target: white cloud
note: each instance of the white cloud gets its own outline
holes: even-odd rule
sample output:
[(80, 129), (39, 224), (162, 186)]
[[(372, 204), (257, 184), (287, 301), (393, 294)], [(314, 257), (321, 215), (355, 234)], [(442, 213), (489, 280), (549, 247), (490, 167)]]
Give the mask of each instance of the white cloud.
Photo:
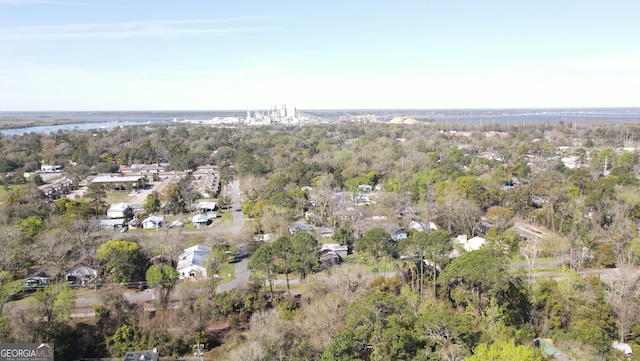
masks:
[(177, 37), (207, 35), (211, 35), (238, 32), (265, 31), (268, 27), (248, 25), (229, 26), (228, 23), (245, 23), (256, 20), (255, 18), (228, 18), (216, 20), (182, 20), (125, 22), (78, 24), (43, 26), (29, 26), (0, 29), (0, 40), (58, 39), (114, 39), (148, 37)]

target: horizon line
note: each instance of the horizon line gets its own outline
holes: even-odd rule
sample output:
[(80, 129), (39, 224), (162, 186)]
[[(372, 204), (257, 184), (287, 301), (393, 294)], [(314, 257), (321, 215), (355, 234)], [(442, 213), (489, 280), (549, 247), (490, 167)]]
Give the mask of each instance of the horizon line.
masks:
[[(404, 108), (400, 107), (396, 108), (303, 108), (296, 108), (297, 111), (336, 111), (338, 110), (361, 111), (365, 110), (370, 111), (395, 111), (399, 110), (412, 111), (460, 111), (467, 110), (471, 111), (506, 110), (585, 110), (608, 109), (640, 109), (640, 105), (636, 106), (590, 106), (580, 107), (576, 106), (558, 107), (483, 107), (438, 108), (424, 108), (410, 107)], [(131, 109), (107, 110), (96, 109), (92, 110), (75, 110), (71, 109), (61, 110), (0, 110), (0, 113), (61, 113), (65, 112), (84, 113), (131, 112), (147, 112), (151, 113), (156, 112), (221, 112), (225, 111), (234, 112), (243, 112), (257, 110), (268, 110), (271, 108), (264, 108), (249, 107), (242, 109), (238, 108), (216, 109), (158, 109), (154, 110), (148, 109), (139, 109), (135, 110)]]

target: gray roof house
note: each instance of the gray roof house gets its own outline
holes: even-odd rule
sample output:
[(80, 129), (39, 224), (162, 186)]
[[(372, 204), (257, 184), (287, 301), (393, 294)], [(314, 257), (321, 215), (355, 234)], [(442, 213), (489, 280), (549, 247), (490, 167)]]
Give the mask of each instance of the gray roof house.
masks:
[(124, 218), (121, 218), (117, 219), (104, 219), (98, 220), (98, 226), (104, 229), (119, 229), (123, 227), (125, 223), (125, 222)]
[(123, 361), (159, 361), (159, 355), (155, 347), (153, 350), (143, 351), (139, 351), (127, 352), (124, 357)]
[(200, 213), (192, 217), (192, 221), (195, 226), (198, 227), (206, 226), (207, 225), (209, 221), (209, 217), (207, 215), (203, 214)]
[(141, 222), (142, 228), (160, 228), (162, 225), (164, 221), (164, 216), (150, 216), (146, 218)]
[(289, 232), (293, 235), (299, 232), (307, 232), (312, 233), (316, 230), (315, 229), (314, 227), (307, 223), (302, 222), (300, 223), (296, 223), (289, 227)]
[(68, 270), (65, 277), (67, 281), (73, 284), (79, 284), (81, 285), (94, 282), (97, 280), (98, 272), (94, 269), (81, 265), (79, 265)]
[(113, 219), (122, 218), (126, 218), (128, 211), (132, 214), (131, 208), (130, 208), (129, 204), (128, 204), (124, 202), (119, 202), (121, 203), (112, 204), (108, 210), (107, 213), (107, 218)]
[(195, 245), (184, 250), (183, 252), (179, 257), (178, 264), (176, 268), (181, 279), (193, 277), (200, 278), (207, 278), (207, 265), (208, 257), (212, 250), (209, 247), (201, 245)]

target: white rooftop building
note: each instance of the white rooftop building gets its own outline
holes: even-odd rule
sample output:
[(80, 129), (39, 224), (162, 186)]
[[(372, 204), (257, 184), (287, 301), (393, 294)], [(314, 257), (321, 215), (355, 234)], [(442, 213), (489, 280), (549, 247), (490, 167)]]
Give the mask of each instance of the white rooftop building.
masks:
[(107, 218), (113, 219), (124, 218), (125, 218), (127, 210), (131, 208), (129, 206), (128, 204), (124, 202), (119, 202), (121, 203), (112, 204), (108, 210), (107, 213)]
[(181, 279), (193, 277), (200, 278), (207, 278), (207, 267), (208, 257), (212, 250), (208, 247), (201, 245), (195, 245), (184, 250), (180, 257), (176, 268)]

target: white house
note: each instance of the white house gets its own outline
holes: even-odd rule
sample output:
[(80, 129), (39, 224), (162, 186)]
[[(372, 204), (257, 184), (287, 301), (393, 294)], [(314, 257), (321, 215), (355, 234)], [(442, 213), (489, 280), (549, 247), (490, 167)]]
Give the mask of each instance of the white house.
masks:
[(192, 221), (195, 226), (205, 226), (207, 225), (209, 221), (209, 217), (207, 215), (203, 214), (198, 214), (192, 217)]
[(126, 214), (131, 210), (130, 206), (127, 203), (123, 202), (119, 202), (121, 203), (112, 204), (108, 210), (107, 213), (107, 218), (114, 219), (122, 218), (126, 218)]
[(98, 225), (100, 228), (107, 229), (119, 229), (123, 228), (125, 223), (123, 218), (119, 218), (115, 219), (104, 219), (98, 220)]
[[(416, 231), (423, 232), (427, 231), (424, 226), (423, 223), (415, 220), (413, 220), (409, 222), (409, 229), (411, 229)], [(438, 229), (437, 225), (433, 222), (430, 221), (428, 225), (429, 231), (433, 231), (438, 230)]]
[(217, 216), (217, 211), (218, 207), (216, 202), (208, 201), (204, 201), (196, 204), (195, 208), (209, 217), (207, 218), (216, 218)]
[(178, 261), (177, 270), (181, 279), (192, 277), (203, 278), (207, 278), (207, 258), (211, 252), (211, 248), (201, 245), (198, 245), (186, 248), (180, 256)]
[(46, 173), (59, 172), (63, 171), (63, 166), (60, 165), (42, 164), (40, 170), (42, 172)]
[(149, 216), (141, 222), (142, 228), (160, 228), (162, 225), (164, 221), (164, 216)]
[(484, 238), (477, 236), (470, 239), (466, 239), (466, 235), (462, 235), (464, 236), (458, 236), (457, 240), (459, 244), (461, 244), (465, 251), (469, 252), (473, 251), (478, 250), (484, 245), (486, 241)]

